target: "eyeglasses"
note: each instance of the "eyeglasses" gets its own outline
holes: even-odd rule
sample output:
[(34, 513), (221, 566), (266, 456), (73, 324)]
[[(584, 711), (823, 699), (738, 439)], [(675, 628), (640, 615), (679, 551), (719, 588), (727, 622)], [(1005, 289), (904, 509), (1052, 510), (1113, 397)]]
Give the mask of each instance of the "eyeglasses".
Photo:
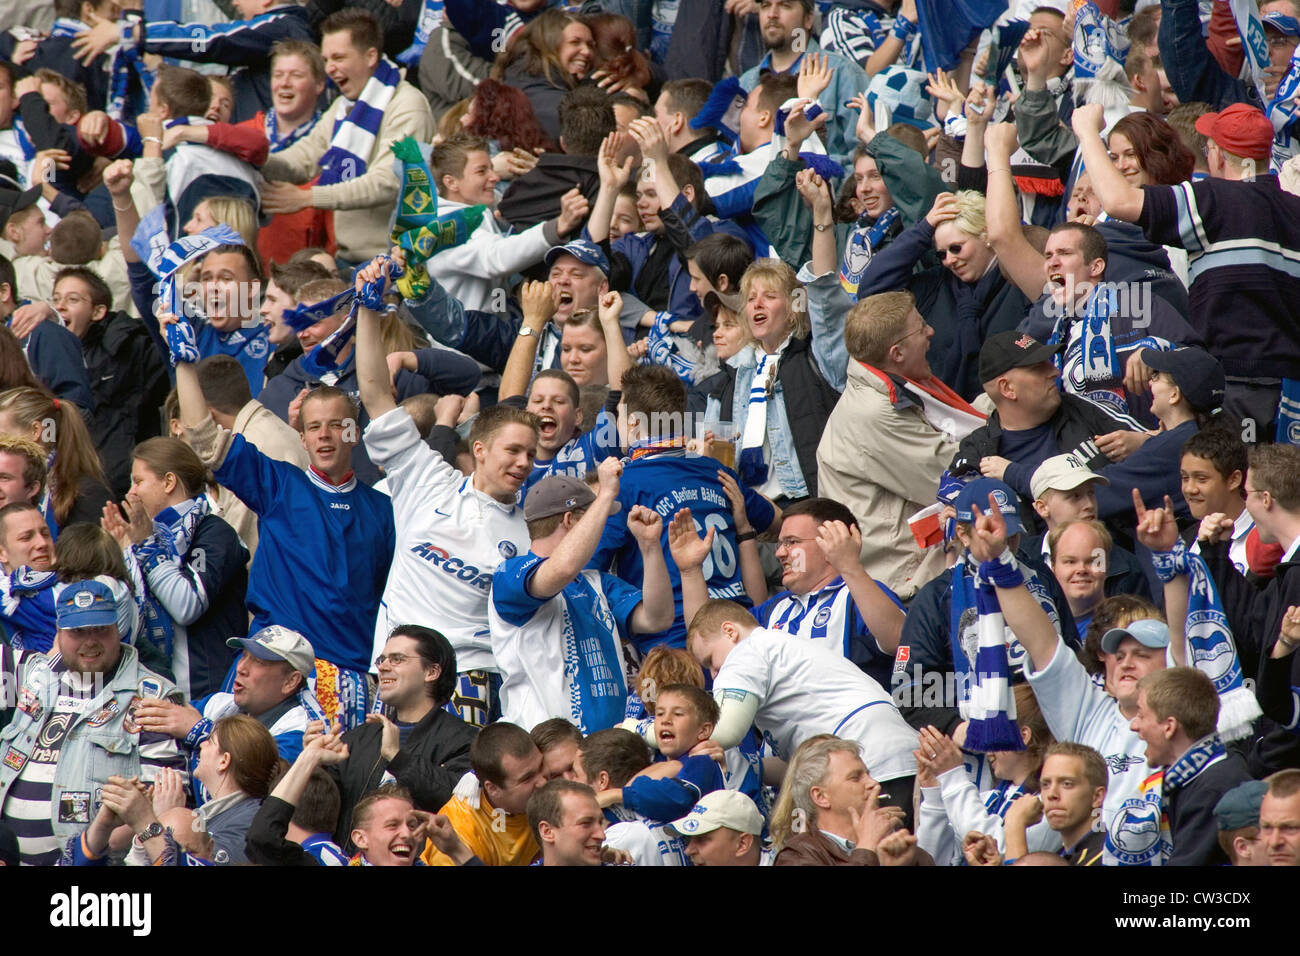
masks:
[(50, 302), (56, 307), (65, 303), (69, 305), (77, 305), (89, 302), (88, 298), (82, 295), (73, 293), (63, 295), (55, 294), (51, 296)]
[(400, 666), (409, 660), (413, 659), (412, 655), (396, 653), (390, 654), (382, 654), (376, 658), (375, 663), (376, 667), (383, 666), (386, 662), (394, 666)]
[(804, 537), (800, 538), (779, 538), (777, 542), (778, 549), (783, 548), (788, 550), (803, 542), (813, 541), (817, 540), (816, 537)]
[(912, 330), (906, 333), (890, 345), (891, 348), (900, 344), (912, 336), (926, 332), (930, 327), (928, 323), (923, 321), (920, 327)]

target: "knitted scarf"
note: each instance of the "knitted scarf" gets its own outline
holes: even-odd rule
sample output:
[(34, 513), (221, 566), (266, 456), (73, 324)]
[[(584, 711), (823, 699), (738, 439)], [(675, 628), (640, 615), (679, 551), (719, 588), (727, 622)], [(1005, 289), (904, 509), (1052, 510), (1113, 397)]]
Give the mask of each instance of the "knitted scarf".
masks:
[(380, 61), (374, 73), (367, 82), (346, 116), (336, 121), (329, 147), (319, 162), (322, 171), (317, 185), (331, 185), (357, 178), (367, 171), (368, 160), (383, 119), (384, 111), (392, 99), (401, 78), (398, 67), (385, 56)]
[(1026, 582), (1009, 549), (999, 559), (981, 563), (976, 593), (978, 649), (974, 663), (974, 680), (970, 687), (966, 703), (968, 724), (965, 748), (973, 752), (1015, 751), (1024, 750), (1024, 743), (1017, 725), (1015, 703), (1012, 693), (1007, 648), (1007, 630), (996, 592), (997, 587), (1018, 587)]
[(744, 484), (752, 486), (762, 485), (768, 478), (768, 467), (764, 454), (764, 443), (766, 439), (768, 404), (776, 383), (780, 354), (769, 354), (756, 347), (759, 357), (751, 379), (746, 417), (743, 430), (737, 470)]
[(278, 132), (278, 120), (274, 109), (268, 109), (263, 116), (264, 131), (268, 139), (270, 152), (277, 153), (288, 148), (311, 132), (321, 115), (321, 111), (316, 109), (310, 120), (301, 124), (282, 136)]
[(902, 214), (896, 205), (890, 207), (871, 223), (864, 216), (847, 237), (839, 271), (839, 278), (842, 289), (856, 300), (861, 279), (876, 250), (881, 247)]
[(175, 633), (173, 620), (147, 586), (147, 573), (164, 562), (183, 568), (198, 523), (211, 511), (206, 495), (200, 494), (176, 505), (164, 509), (153, 519), (154, 531), (146, 540), (129, 548), (126, 553), (132, 580), (137, 594), (143, 597), (144, 629), (143, 638), (162, 651), (168, 660), (172, 659)]
[(397, 55), (398, 62), (409, 67), (419, 63), (433, 30), (437, 29), (444, 17), (444, 0), (424, 0), (412, 43), (409, 47)]
[[(1111, 317), (1115, 308), (1113, 287), (1099, 285), (1094, 288), (1088, 298), (1083, 319), (1080, 360), (1083, 365), (1084, 383), (1097, 385), (1114, 382), (1119, 376), (1120, 365), (1111, 328)], [(1070, 323), (1063, 317), (1056, 322), (1046, 344), (1059, 346), (1067, 337)], [(1069, 363), (1062, 350), (1053, 357), (1059, 372)], [(1074, 346), (1067, 350), (1071, 361), (1079, 352)]]
[(1200, 556), (1191, 553), (1183, 541), (1178, 539), (1173, 550), (1166, 552), (1152, 552), (1151, 559), (1158, 577), (1166, 583), (1181, 575), (1188, 575), (1188, 602), (1185, 631), (1189, 664), (1206, 674), (1212, 681), (1220, 699), (1218, 726), (1220, 737), (1229, 741), (1240, 739), (1250, 734), (1252, 724), (1262, 713), (1253, 693), (1245, 687), (1241, 667), (1227, 618), (1212, 578)]
[(245, 245), (240, 235), (227, 225), (219, 224), (196, 234), (184, 236), (167, 245), (165, 205), (159, 204), (143, 218), (130, 241), (131, 247), (159, 280), (158, 300), (165, 309), (180, 317), (184, 314), (180, 292), (176, 286), (175, 277), (184, 266), (222, 245)]
[(16, 650), (47, 652), (51, 648), (57, 628), (53, 592), (58, 579), (54, 571), (39, 572), (25, 566), (0, 578), (0, 616), (8, 643)]
[(688, 337), (673, 333), (669, 327), (674, 318), (670, 312), (657, 312), (646, 341), (647, 345), (643, 363), (661, 365), (671, 368), (687, 385), (697, 384), (718, 371), (717, 363), (710, 360), (705, 352)]

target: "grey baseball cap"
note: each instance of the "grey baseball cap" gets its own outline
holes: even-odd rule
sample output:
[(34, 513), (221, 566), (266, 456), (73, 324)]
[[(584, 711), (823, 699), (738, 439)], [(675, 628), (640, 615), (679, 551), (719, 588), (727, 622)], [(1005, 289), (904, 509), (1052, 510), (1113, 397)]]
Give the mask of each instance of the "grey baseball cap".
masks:
[[(594, 489), (579, 478), (568, 475), (553, 474), (541, 479), (527, 494), (524, 505), (524, 517), (527, 522), (588, 507), (597, 499)], [(621, 506), (615, 501), (610, 513), (617, 513)]]

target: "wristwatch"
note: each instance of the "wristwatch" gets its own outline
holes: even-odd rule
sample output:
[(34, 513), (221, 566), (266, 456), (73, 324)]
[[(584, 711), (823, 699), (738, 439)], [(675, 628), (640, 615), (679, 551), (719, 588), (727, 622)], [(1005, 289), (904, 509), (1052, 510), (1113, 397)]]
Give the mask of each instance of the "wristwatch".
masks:
[(822, 224), (814, 223), (814, 229), (819, 232), (823, 232), (832, 228), (834, 224), (833, 222)]
[(149, 840), (161, 836), (165, 829), (161, 823), (155, 820), (144, 829), (135, 835), (142, 844)]
[(521, 325), (518, 334), (520, 337), (533, 336), (537, 336), (538, 333), (533, 329), (526, 325)]

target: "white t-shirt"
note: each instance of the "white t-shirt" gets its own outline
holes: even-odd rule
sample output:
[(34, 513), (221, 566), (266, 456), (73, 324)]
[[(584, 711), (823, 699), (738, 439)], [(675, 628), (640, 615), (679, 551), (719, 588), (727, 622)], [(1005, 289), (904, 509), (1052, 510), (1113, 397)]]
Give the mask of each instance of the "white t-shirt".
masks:
[(424, 443), (408, 412), (400, 406), (372, 421), (363, 435), (371, 460), (385, 469), (397, 533), (397, 545), (376, 620), (374, 655), (379, 655), (393, 627), (408, 623), (435, 627), (446, 636), (455, 651), (458, 671), (497, 670), (489, 637), (488, 602), (493, 572), (501, 561), (527, 551), (530, 541), (520, 506), (503, 504), (474, 488), (471, 479), (464, 476)]
[(636, 866), (690, 866), (684, 850), (684, 841), (665, 826), (652, 826), (636, 813), (620, 806), (615, 806), (606, 810), (607, 818), (617, 819), (607, 826), (605, 845), (627, 851)]
[(1150, 861), (1159, 862), (1160, 844), (1159, 786), (1143, 785), (1156, 771), (1146, 765), (1146, 744), (1130, 727), (1130, 720), (1122, 715), (1118, 702), (1093, 681), (1075, 655), (1063, 642), (1059, 642), (1053, 659), (1042, 671), (1033, 672), (1031, 659), (1026, 658), (1024, 671), (1048, 725), (1057, 740), (1086, 744), (1099, 752), (1108, 766), (1108, 785), (1102, 808), (1104, 825), (1112, 840), (1132, 858), (1121, 861), (1131, 864)]
[(779, 757), (788, 760), (802, 741), (824, 732), (860, 742), (869, 773), (880, 782), (916, 774), (912, 751), (917, 747), (918, 735), (904, 722), (889, 694), (876, 682), (837, 652), (804, 639), (757, 627), (729, 653), (714, 682), (714, 691), (721, 704), (728, 689), (754, 693), (760, 700), (754, 723)]

